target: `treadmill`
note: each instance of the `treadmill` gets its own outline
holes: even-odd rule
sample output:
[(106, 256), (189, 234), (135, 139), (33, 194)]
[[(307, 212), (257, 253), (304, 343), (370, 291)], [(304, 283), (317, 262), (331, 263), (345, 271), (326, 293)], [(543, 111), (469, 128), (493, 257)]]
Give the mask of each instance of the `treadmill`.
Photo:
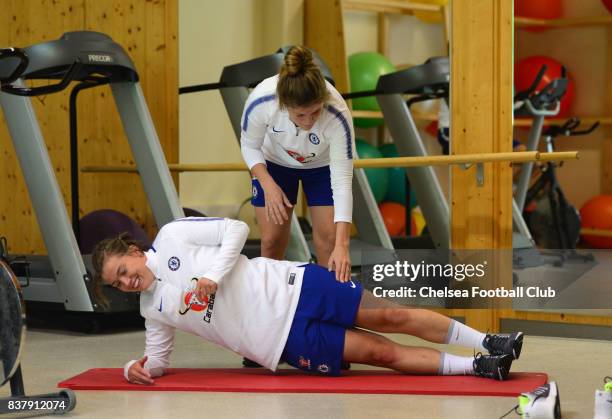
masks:
[[(149, 202), (158, 226), (185, 217), (140, 85), (138, 72), (125, 50), (107, 35), (98, 32), (78, 31), (63, 34), (58, 40), (35, 44), (14, 55), (0, 61), (0, 75), (1, 85), (0, 102), (36, 215), (47, 251), (47, 256), (25, 256), (11, 255), (11, 268), (16, 272), (22, 285), (24, 298), (29, 301), (57, 306), (71, 312), (115, 312), (138, 311), (138, 295), (122, 293), (109, 287), (103, 287), (110, 304), (107, 310), (94, 300), (92, 282), (91, 255), (81, 255), (41, 130), (32, 106), (31, 97), (50, 94), (64, 90), (72, 82), (78, 82), (72, 92), (75, 104), (78, 91), (106, 84), (110, 86)], [(25, 81), (35, 79), (60, 80), (56, 84), (32, 88), (26, 87)], [(10, 76), (21, 70), (21, 75), (17, 78)]]

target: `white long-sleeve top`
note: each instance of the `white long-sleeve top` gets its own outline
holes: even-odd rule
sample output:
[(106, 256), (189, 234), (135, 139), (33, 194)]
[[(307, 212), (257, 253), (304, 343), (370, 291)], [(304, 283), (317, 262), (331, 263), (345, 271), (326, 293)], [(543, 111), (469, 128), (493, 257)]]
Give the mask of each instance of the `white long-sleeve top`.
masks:
[[(146, 343), (144, 355), (148, 356), (145, 366), (154, 377), (162, 374), (169, 364), (169, 358), (173, 348), (175, 328), (192, 333), (251, 359), (272, 370), (276, 369), (287, 339), (299, 298), (304, 268), (297, 267), (304, 263), (271, 260), (266, 258), (249, 259), (240, 254), (249, 232), (248, 226), (240, 221), (218, 218), (187, 217), (163, 226), (153, 244), (153, 248), (145, 253), (147, 266), (154, 274), (156, 279), (149, 288), (140, 294), (140, 312), (145, 319)], [(208, 296), (208, 301), (200, 302), (191, 291), (197, 278), (206, 277), (218, 284), (217, 293)], [(125, 378), (129, 368), (135, 361), (129, 361), (124, 368)]]
[(253, 89), (246, 103), (241, 122), (241, 153), (250, 170), (257, 164), (265, 164), (266, 160), (284, 166), (294, 168), (316, 168), (329, 165), (334, 203), (334, 222), (352, 222), (352, 189), (353, 161), (355, 153), (354, 130), (351, 116), (346, 103), (338, 92), (330, 83), (326, 82), (330, 97), (317, 121), (309, 131), (302, 130), (290, 120), (288, 112), (279, 108), (276, 90), (278, 75), (264, 80)]

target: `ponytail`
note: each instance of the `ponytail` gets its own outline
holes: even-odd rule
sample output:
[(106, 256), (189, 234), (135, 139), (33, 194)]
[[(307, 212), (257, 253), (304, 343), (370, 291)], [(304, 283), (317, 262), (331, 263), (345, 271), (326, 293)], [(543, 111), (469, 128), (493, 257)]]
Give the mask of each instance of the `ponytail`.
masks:
[(277, 92), (280, 109), (284, 109), (288, 107), (301, 107), (310, 105), (316, 103), (323, 103), (327, 101), (329, 96), (325, 80), (319, 68), (315, 63), (311, 51), (307, 48), (303, 46), (293, 46), (284, 57), (284, 61), (279, 74), (279, 78), (277, 86)]

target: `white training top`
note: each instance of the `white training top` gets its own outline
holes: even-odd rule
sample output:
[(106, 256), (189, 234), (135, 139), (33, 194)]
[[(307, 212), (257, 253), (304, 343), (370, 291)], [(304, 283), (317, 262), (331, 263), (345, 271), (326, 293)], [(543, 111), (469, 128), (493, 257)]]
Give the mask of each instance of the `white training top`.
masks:
[(332, 188), (334, 203), (334, 222), (352, 222), (352, 181), (354, 152), (355, 148), (353, 123), (348, 107), (338, 92), (330, 83), (326, 82), (330, 97), (317, 121), (309, 131), (302, 130), (291, 121), (287, 110), (280, 110), (276, 93), (278, 75), (264, 80), (253, 89), (246, 103), (241, 122), (241, 152), (250, 170), (257, 164), (265, 164), (266, 160), (286, 167), (303, 169), (330, 166)]
[[(140, 295), (140, 312), (145, 319), (146, 333), (145, 355), (149, 357), (145, 365), (153, 377), (162, 375), (169, 364), (169, 357), (174, 345), (174, 330), (178, 329), (197, 335), (250, 359), (272, 370), (276, 369), (287, 339), (299, 298), (304, 268), (297, 267), (303, 262), (278, 261), (265, 258), (250, 259), (240, 254), (249, 232), (248, 226), (241, 221), (219, 218), (188, 217), (171, 222), (161, 229), (153, 244), (153, 249), (146, 252), (146, 265), (154, 274), (156, 279), (150, 287)], [(219, 284), (216, 293), (208, 296), (208, 301), (200, 302), (192, 291), (196, 283), (192, 278), (205, 277)], [(124, 368), (125, 378), (129, 368), (135, 361), (129, 361)]]

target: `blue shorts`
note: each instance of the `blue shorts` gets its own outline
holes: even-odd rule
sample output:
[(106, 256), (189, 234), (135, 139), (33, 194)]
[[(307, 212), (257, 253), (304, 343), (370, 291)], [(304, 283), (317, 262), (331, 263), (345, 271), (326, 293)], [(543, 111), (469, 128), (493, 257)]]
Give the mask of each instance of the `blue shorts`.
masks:
[[(334, 203), (331, 186), (331, 179), (329, 166), (311, 169), (302, 169), (290, 168), (267, 161), (266, 162), (268, 172), (274, 180), (284, 192), (290, 202), (294, 205), (296, 205), (299, 183), (301, 180), (306, 197), (308, 206), (333, 206)], [(254, 207), (264, 207), (265, 203), (264, 192), (258, 180), (253, 178), (252, 183), (252, 188), (253, 194), (251, 202)]]
[(318, 265), (308, 264), (305, 269), (299, 301), (287, 341), (281, 358), (292, 366), (307, 371), (315, 372), (324, 375), (340, 375), (344, 346), (346, 330), (354, 327), (355, 320), (362, 297), (362, 287), (360, 283), (351, 281), (344, 283), (338, 282), (335, 278), (335, 274)]

